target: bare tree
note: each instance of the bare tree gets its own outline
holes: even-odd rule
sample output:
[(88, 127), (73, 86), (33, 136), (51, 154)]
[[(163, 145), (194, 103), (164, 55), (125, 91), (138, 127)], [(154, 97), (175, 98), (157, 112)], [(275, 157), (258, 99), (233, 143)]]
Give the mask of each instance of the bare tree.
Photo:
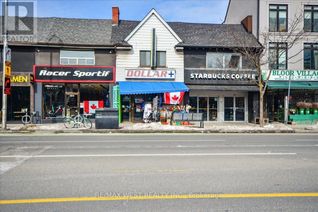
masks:
[[(233, 51), (241, 54), (250, 64), (256, 71), (258, 76), (257, 80), (255, 82), (259, 89), (259, 122), (261, 127), (265, 126), (264, 125), (264, 96), (266, 92), (267, 87), (272, 71), (273, 67), (269, 67), (273, 63), (273, 56), (280, 58), (284, 58), (286, 60), (281, 62), (285, 63), (295, 57), (303, 51), (302, 49), (294, 54), (289, 54), (285, 57), (286, 52), (294, 46), (295, 44), (303, 39), (305, 34), (304, 30), (300, 27), (303, 20), (303, 14), (299, 15), (295, 15), (293, 19), (289, 21), (288, 27), (288, 31), (274, 32), (269, 32), (269, 30), (260, 34), (259, 42), (262, 47), (251, 47), (250, 41), (251, 37), (245, 33), (231, 34), (230, 36), (240, 44), (238, 46), (232, 48)], [(284, 44), (285, 51), (280, 51), (275, 55), (271, 55), (269, 51), (269, 47), (270, 43)], [(265, 80), (262, 76), (263, 72), (263, 67), (268, 67), (268, 71)]]

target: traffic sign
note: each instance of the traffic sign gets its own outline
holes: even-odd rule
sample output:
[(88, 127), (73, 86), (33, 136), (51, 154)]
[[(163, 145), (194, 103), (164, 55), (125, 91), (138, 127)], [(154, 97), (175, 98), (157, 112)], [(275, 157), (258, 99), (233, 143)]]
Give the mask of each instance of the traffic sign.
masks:
[(11, 64), (11, 49), (9, 47), (5, 47), (5, 52), (6, 52), (5, 56), (5, 60), (6, 62), (10, 62)]
[(4, 93), (8, 95), (12, 94), (11, 93), (11, 81), (10, 77), (5, 77), (5, 86)]
[(9, 78), (10, 78), (11, 74), (11, 62), (6, 61), (5, 64), (5, 76)]

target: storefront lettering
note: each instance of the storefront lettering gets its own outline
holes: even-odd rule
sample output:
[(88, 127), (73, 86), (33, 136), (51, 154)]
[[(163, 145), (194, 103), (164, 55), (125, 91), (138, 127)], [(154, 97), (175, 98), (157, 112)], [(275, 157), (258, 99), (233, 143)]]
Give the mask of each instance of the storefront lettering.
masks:
[(171, 79), (175, 79), (175, 74), (176, 76), (175, 70), (170, 69), (160, 70), (142, 69), (126, 69), (126, 76), (125, 76), (128, 80), (129, 78), (134, 79)]
[(263, 72), (263, 78), (266, 79), (268, 78), (266, 77), (270, 74), (269, 80), (283, 80), (304, 81), (318, 81), (318, 70), (272, 70), (271, 72), (268, 70), (264, 71)]
[(42, 82), (70, 82), (70, 81), (74, 82), (78, 81), (79, 82), (114, 82), (114, 68), (105, 66), (93, 66), (89, 67), (77, 66), (40, 66), (34, 66), (34, 71), (35, 81)]
[(246, 80), (255, 80), (257, 75), (248, 73), (241, 74), (237, 74), (231, 73), (233, 74), (217, 73), (191, 73), (190, 75), (190, 79), (195, 80), (201, 80), (199, 79), (208, 80)]
[(12, 76), (11, 77), (11, 83), (25, 83), (29, 82), (28, 78), (29, 79), (27, 75), (14, 75)]
[(77, 70), (72, 73), (73, 72), (66, 71), (68, 72), (60, 71), (53, 71), (41, 70), (39, 74), (41, 76), (72, 76), (80, 78), (83, 77), (87, 76), (91, 77), (92, 76), (105, 77), (109, 75), (110, 73), (109, 71), (105, 71), (89, 72), (84, 72)]

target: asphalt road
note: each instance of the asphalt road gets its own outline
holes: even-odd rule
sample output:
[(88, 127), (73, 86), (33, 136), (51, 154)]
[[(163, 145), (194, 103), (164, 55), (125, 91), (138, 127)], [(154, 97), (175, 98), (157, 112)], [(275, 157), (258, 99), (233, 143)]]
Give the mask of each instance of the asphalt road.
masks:
[(170, 134), (94, 135), (40, 136), (26, 135), (0, 136), (0, 211), (140, 211), (280, 211), (318, 211), (318, 135), (302, 134), (244, 134)]

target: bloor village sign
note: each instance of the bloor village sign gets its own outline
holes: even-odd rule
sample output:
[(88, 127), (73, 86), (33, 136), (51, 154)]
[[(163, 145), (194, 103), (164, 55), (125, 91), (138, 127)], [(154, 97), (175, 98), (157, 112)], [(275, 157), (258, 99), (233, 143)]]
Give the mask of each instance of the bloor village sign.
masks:
[(291, 80), (292, 81), (318, 81), (318, 70), (273, 70), (270, 72), (269, 70), (265, 70), (264, 72), (263, 70), (263, 79), (267, 79), (269, 72), (270, 74), (269, 80), (272, 81), (287, 81)]

